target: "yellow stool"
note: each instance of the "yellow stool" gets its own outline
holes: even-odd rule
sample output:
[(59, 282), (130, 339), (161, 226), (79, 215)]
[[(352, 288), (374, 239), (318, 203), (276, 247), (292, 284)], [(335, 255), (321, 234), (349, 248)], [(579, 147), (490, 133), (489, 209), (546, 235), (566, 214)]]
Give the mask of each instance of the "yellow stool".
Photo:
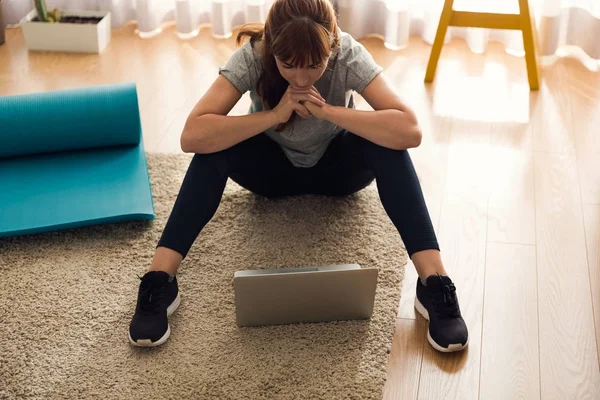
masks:
[(432, 48), (425, 77), (425, 82), (432, 82), (435, 74), (448, 26), (471, 27), (501, 29), (521, 30), (523, 39), (529, 84), (531, 90), (535, 90), (539, 89), (539, 71), (538, 54), (536, 45), (537, 39), (535, 25), (529, 7), (528, 0), (518, 0), (519, 4), (519, 14), (502, 14), (482, 12), (455, 11), (453, 8), (454, 0), (445, 0), (444, 5), (436, 35)]

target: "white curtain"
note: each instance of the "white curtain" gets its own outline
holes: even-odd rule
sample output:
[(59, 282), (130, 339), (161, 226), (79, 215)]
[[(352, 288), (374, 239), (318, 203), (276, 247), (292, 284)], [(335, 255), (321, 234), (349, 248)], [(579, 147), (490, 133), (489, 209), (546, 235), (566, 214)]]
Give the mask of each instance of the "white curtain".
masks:
[[(161, 33), (161, 27), (166, 23), (176, 23), (177, 33), (181, 38), (195, 36), (202, 25), (211, 24), (213, 34), (217, 37), (229, 37), (234, 28), (246, 22), (264, 21), (273, 0), (46, 0), (49, 8), (58, 7), (64, 10), (111, 10), (113, 27), (118, 27), (132, 20), (137, 22), (139, 35), (144, 38)], [(410, 35), (418, 35), (429, 43), (433, 42), (444, 0), (333, 0), (339, 17), (340, 27), (358, 39), (373, 34), (383, 36), (386, 46), (392, 49), (401, 49), (408, 45)], [(537, 25), (541, 56), (553, 56), (567, 45), (576, 46), (584, 51), (595, 66), (600, 65), (600, 0), (529, 0)], [(455, 37), (463, 37), (473, 52), (483, 52), (489, 40), (497, 40), (504, 43), (508, 52), (519, 55), (523, 53), (522, 37), (519, 31), (512, 31), (451, 27), (445, 40)], [(518, 12), (518, 0), (455, 0), (455, 9), (483, 11)], [(5, 22), (16, 26), (32, 8), (33, 0), (2, 0)]]
[[(340, 24), (351, 34), (361, 37), (371, 34), (378, 34), (383, 36), (386, 46), (392, 49), (399, 49), (407, 46), (409, 36), (418, 35), (431, 44), (434, 40), (444, 0), (337, 0)], [(600, 59), (600, 0), (529, 0), (530, 7), (536, 21), (541, 56), (553, 56), (559, 48), (568, 45), (580, 47), (589, 56), (595, 59)], [(446, 42), (455, 36), (464, 38), (471, 50), (479, 53), (484, 51), (489, 40), (495, 40), (504, 43), (509, 52), (523, 55), (522, 33), (519, 31), (450, 27), (446, 38)], [(453, 9), (469, 11), (512, 13), (519, 13), (518, 0), (455, 0)]]

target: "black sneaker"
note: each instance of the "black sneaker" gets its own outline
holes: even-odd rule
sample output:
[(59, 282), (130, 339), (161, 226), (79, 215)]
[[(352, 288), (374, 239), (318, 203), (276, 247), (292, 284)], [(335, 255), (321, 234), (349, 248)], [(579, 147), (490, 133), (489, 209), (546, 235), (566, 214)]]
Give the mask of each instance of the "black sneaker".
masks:
[(170, 328), (168, 322), (168, 317), (177, 309), (180, 304), (181, 298), (178, 290), (178, 286), (176, 277), (162, 271), (151, 271), (140, 277), (141, 283), (139, 289), (136, 309), (129, 328), (129, 340), (134, 346), (151, 347), (161, 345), (167, 340), (170, 335)]
[(426, 286), (422, 284), (420, 279), (417, 277), (417, 284), (415, 302), (415, 308), (425, 319), (429, 320), (429, 326), (427, 338), (430, 344), (437, 350), (443, 352), (452, 352), (462, 350), (467, 346), (469, 339), (467, 326), (461, 314), (456, 293), (456, 289), (450, 278), (446, 276), (440, 276), (439, 274), (430, 276), (426, 280)]

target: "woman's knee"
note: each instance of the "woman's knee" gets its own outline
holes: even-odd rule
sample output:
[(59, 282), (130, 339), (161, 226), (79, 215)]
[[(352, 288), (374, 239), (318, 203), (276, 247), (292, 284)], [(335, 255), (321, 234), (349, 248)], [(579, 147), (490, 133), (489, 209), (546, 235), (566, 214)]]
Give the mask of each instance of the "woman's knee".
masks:
[(219, 173), (224, 174), (228, 174), (228, 173), (232, 158), (230, 152), (231, 154), (231, 149), (227, 149), (216, 152), (210, 153), (202, 153), (204, 154), (197, 153), (193, 155), (192, 164), (200, 166), (204, 168), (216, 168)]
[(364, 154), (369, 164), (373, 167), (382, 164), (388, 165), (392, 164), (409, 165), (413, 165), (408, 150), (404, 149), (400, 150), (392, 149), (376, 144), (365, 139), (365, 149)]

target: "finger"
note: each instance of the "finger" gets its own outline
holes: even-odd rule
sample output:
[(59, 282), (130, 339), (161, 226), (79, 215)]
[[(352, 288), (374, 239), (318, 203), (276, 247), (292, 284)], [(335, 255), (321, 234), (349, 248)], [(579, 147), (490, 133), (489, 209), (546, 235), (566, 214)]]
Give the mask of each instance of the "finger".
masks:
[(312, 116), (312, 114), (303, 112), (304, 111), (296, 110), (295, 111), (296, 115), (297, 114), (303, 118), (310, 118), (308, 117)]
[(294, 112), (301, 117), (305, 119), (310, 117), (311, 115), (312, 114), (307, 114), (300, 112), (302, 111), (295, 110)]
[(320, 99), (321, 101), (326, 102), (325, 98), (323, 98), (319, 92), (316, 88), (317, 87), (312, 86), (311, 88), (304, 89), (292, 88), (291, 93), (294, 94), (311, 94)]
[(319, 98), (324, 102), (326, 102), (325, 98), (322, 97), (320, 93), (316, 88), (317, 87), (313, 86), (311, 88), (312, 93)]
[(305, 99), (305, 94), (299, 93), (295, 93), (290, 95), (291, 99), (296, 103), (298, 103), (307, 99)]
[(302, 104), (300, 104), (298, 103), (295, 109), (299, 114), (305, 118), (307, 118), (311, 116), (312, 114), (307, 107)]
[(308, 100), (313, 103), (317, 105), (322, 106), (325, 104), (325, 100), (321, 98), (321, 96), (320, 95), (316, 96), (312, 94), (310, 94), (306, 96), (308, 96)]
[(311, 94), (293, 94), (291, 96), (294, 101), (298, 103), (301, 101), (309, 101), (315, 104), (315, 105), (322, 106), (326, 103), (325, 102), (319, 98)]
[(319, 109), (320, 107), (310, 102), (305, 102), (304, 104), (305, 106), (311, 114), (312, 115), (316, 115), (319, 111)]
[(289, 91), (293, 94), (303, 94), (312, 93), (312, 89), (308, 88), (293, 88)]

